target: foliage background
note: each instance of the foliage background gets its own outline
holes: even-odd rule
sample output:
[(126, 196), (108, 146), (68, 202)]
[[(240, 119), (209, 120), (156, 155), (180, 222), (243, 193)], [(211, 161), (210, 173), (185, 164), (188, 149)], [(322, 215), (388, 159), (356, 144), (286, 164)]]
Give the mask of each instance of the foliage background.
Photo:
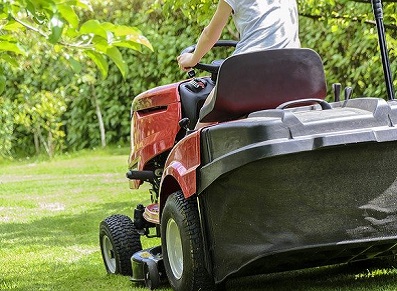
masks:
[[(138, 27), (153, 45), (154, 52), (143, 48), (141, 52), (121, 49), (130, 72), (124, 80), (116, 66), (110, 66), (108, 77), (103, 80), (93, 64), (89, 63), (77, 75), (74, 70), (59, 59), (59, 53), (51, 46), (35, 35), (22, 33), (18, 37), (23, 38), (28, 51), (27, 56), (15, 55), (20, 67), (16, 68), (0, 63), (7, 78), (6, 89), (0, 96), (0, 155), (4, 157), (13, 157), (30, 156), (42, 153), (50, 155), (86, 148), (93, 148), (113, 144), (128, 144), (130, 105), (133, 98), (141, 92), (156, 86), (174, 82), (186, 77), (176, 66), (176, 57), (182, 49), (196, 42), (198, 36), (212, 14), (217, 1), (213, 0), (172, 1), (168, 0), (132, 1), (113, 0), (93, 1), (95, 19)], [(331, 84), (336, 82), (353, 87), (353, 97), (364, 96), (374, 96), (386, 98), (382, 69), (372, 8), (368, 1), (298, 0), (300, 16), (300, 34), (303, 47), (310, 47), (317, 51), (322, 58), (325, 66), (329, 90), (328, 95), (331, 99)], [(388, 45), (393, 75), (397, 67), (396, 53), (397, 45), (397, 7), (394, 3), (384, 2), (384, 13)], [(224, 31), (223, 39), (237, 38), (232, 21)], [(101, 139), (100, 120), (104, 126)], [(212, 54), (207, 59), (215, 58)]]

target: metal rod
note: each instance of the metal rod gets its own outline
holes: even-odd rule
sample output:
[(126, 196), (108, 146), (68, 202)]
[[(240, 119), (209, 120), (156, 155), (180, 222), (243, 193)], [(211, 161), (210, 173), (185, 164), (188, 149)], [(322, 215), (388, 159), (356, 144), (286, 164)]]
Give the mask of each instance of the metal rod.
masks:
[(382, 4), (381, 0), (371, 0), (376, 23), (380, 48), (381, 55), (384, 74), (387, 92), (389, 100), (394, 100), (395, 96), (392, 76), (390, 66), (387, 47), (386, 42), (385, 31), (383, 21), (383, 11)]

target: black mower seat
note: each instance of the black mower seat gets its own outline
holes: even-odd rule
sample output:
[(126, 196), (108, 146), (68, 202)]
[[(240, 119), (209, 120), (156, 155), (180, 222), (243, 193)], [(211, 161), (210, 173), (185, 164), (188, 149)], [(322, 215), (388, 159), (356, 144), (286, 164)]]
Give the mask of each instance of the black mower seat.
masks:
[(289, 101), (310, 98), (325, 99), (327, 90), (322, 60), (316, 52), (310, 49), (302, 48), (295, 49), (279, 49), (267, 50), (232, 56), (224, 61), (220, 68), (214, 97), (209, 104), (201, 108), (199, 118), (200, 122), (219, 122), (237, 119), (255, 111), (275, 108), (282, 103)]

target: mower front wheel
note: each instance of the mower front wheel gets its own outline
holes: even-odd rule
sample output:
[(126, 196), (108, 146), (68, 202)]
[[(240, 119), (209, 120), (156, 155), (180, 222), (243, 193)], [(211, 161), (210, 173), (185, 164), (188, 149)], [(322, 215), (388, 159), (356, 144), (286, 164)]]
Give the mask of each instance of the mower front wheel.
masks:
[(199, 217), (198, 207), (196, 199), (185, 199), (182, 192), (178, 191), (169, 196), (166, 202), (161, 219), (161, 239), (165, 269), (170, 283), (174, 290), (192, 291), (195, 290), (215, 290), (215, 285), (214, 280), (205, 267), (204, 252), (204, 248)]
[(107, 218), (100, 223), (99, 239), (102, 256), (106, 269), (109, 274), (118, 274), (128, 276), (132, 276), (131, 257), (135, 252), (142, 250), (142, 246), (140, 240), (140, 236), (135, 227), (133, 222), (128, 216), (117, 214), (118, 215), (113, 215)]

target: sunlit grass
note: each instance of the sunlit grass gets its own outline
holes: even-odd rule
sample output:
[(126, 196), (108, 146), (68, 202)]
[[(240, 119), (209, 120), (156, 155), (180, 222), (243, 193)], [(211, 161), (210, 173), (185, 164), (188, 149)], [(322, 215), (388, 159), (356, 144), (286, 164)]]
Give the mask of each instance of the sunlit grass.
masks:
[[(0, 290), (143, 290), (129, 281), (128, 277), (106, 275), (100, 253), (98, 239), (98, 228), (100, 221), (110, 215), (118, 213), (132, 216), (132, 211), (138, 203), (147, 204), (149, 200), (148, 185), (139, 190), (130, 191), (125, 175), (127, 167), (128, 149), (120, 149), (116, 152), (108, 151), (89, 151), (42, 161), (21, 161), (0, 164)], [(334, 266), (244, 278), (231, 280), (225, 287), (229, 290), (397, 290), (397, 271), (393, 262), (385, 264), (362, 264)], [(144, 248), (159, 244), (159, 240), (143, 238)], [(170, 290), (169, 286), (164, 286), (159, 290)]]
[[(115, 155), (101, 152), (92, 152), (67, 158), (63, 157), (49, 161), (33, 162), (29, 161), (17, 162), (0, 166), (0, 290), (139, 290), (127, 277), (107, 275), (103, 265), (98, 242), (98, 228), (100, 221), (112, 214), (119, 213), (131, 216), (134, 207), (139, 203), (148, 203), (149, 197), (147, 186), (138, 191), (130, 191), (125, 175), (127, 167), (128, 149), (124, 149), (123, 153)], [(143, 238), (143, 243), (146, 247), (159, 242)]]

